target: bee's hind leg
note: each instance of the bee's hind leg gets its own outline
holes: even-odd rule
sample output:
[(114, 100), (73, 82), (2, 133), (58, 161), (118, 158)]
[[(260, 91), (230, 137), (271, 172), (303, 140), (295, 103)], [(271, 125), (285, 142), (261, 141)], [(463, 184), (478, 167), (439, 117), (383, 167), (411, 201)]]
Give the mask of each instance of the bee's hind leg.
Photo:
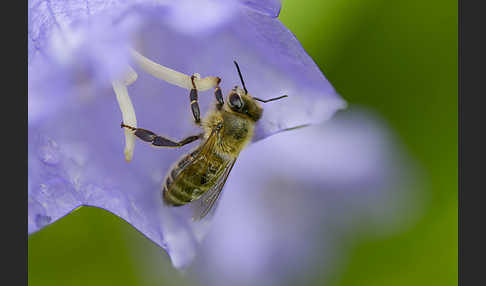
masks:
[(178, 142), (176, 142), (167, 138), (160, 136), (149, 130), (144, 129), (140, 128), (135, 128), (121, 123), (121, 128), (127, 128), (133, 131), (135, 136), (144, 141), (150, 143), (154, 146), (159, 147), (173, 147), (178, 148), (197, 140), (203, 137), (202, 133), (198, 135), (188, 137)]

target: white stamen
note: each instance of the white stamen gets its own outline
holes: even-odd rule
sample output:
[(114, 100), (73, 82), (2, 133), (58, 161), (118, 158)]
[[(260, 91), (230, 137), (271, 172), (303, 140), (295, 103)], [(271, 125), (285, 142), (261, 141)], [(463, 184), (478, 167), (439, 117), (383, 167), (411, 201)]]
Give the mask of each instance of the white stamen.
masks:
[(125, 86), (129, 86), (130, 85), (137, 80), (138, 76), (131, 66), (127, 65), (125, 74), (124, 74), (122, 78), (123, 78), (122, 82)]
[[(136, 63), (141, 69), (157, 78), (165, 81), (169, 83), (186, 89), (192, 89), (191, 77), (187, 75), (163, 66), (152, 61), (134, 50), (132, 50), (132, 54), (134, 58)], [(197, 89), (203, 91), (216, 87), (219, 82), (219, 77), (210, 76), (202, 78), (196, 76), (194, 81)]]
[[(124, 124), (137, 128), (137, 123), (134, 108), (130, 99), (126, 85), (122, 82), (117, 80), (113, 80), (112, 84), (120, 109), (122, 113), (122, 119)], [(125, 137), (125, 148), (124, 152), (125, 158), (127, 162), (131, 161), (133, 154), (135, 143), (135, 136), (131, 131), (124, 127)]]

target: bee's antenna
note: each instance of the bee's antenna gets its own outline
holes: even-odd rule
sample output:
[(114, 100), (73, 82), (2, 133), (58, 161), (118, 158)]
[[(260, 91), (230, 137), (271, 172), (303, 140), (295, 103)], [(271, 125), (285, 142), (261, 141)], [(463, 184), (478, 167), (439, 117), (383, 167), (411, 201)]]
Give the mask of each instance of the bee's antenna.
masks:
[(238, 73), (244, 89), (246, 95), (248, 93), (243, 79), (240, 69), (236, 61), (234, 61), (234, 63), (236, 66)]
[(288, 97), (288, 95), (284, 95), (279, 97), (268, 99), (269, 100), (264, 100), (259, 98), (253, 97), (254, 100), (260, 101), (266, 103), (272, 101), (278, 100), (283, 98)]

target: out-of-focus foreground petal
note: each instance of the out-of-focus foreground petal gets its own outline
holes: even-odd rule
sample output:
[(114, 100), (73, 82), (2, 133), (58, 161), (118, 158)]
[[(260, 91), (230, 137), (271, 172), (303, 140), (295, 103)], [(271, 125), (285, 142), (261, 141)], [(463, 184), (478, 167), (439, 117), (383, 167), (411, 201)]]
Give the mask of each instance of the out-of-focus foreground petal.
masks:
[(276, 17), (279, 15), (281, 7), (281, 0), (238, 0), (245, 5), (263, 13), (265, 13), (272, 17)]
[[(163, 207), (160, 192), (165, 175), (173, 163), (192, 148), (188, 145), (179, 150), (169, 149), (154, 149), (137, 140), (131, 163), (126, 163), (124, 155), (124, 131), (120, 127), (122, 116), (111, 82), (123, 82), (123, 77), (132, 67), (138, 75), (137, 80), (127, 87), (137, 118), (137, 125), (177, 140), (200, 131), (193, 123), (190, 111), (188, 90), (163, 82), (146, 73), (136, 65), (131, 56), (134, 49), (153, 61), (188, 75), (199, 73), (203, 76), (218, 76), (222, 78), (222, 90), (227, 91), (240, 82), (232, 61), (239, 61), (249, 91), (254, 97), (269, 98), (284, 94), (290, 95), (285, 100), (264, 104), (264, 114), (257, 126), (256, 140), (298, 125), (322, 122), (330, 117), (345, 104), (292, 34), (275, 17), (278, 13), (279, 1), (236, 1), (206, 0), (187, 5), (188, 1), (175, 2), (147, 1), (51, 1), (29, 1), (29, 102), (28, 231), (32, 233), (55, 221), (81, 205), (100, 207), (120, 216), (153, 241), (168, 251), (175, 266), (186, 266), (195, 256), (197, 246), (202, 237), (208, 221), (197, 224), (188, 223), (185, 217)], [(215, 100), (211, 91), (200, 92), (199, 103), (204, 113)], [(202, 15), (197, 7), (204, 4), (212, 6), (224, 16), (218, 17), (209, 10)]]
[(276, 135), (251, 146), (243, 152), (232, 173), (221, 199), (220, 207), (201, 249), (201, 253), (192, 270), (205, 285), (283, 285), (307, 285), (305, 280), (317, 268), (321, 276), (341, 263), (342, 254), (339, 241), (354, 228), (371, 228), (376, 235), (394, 231), (394, 225), (404, 225), (407, 220), (413, 219), (408, 216), (407, 208), (421, 208), (415, 203), (419, 180), (413, 169), (414, 165), (404, 155), (403, 151), (382, 122), (367, 112), (358, 110), (340, 113), (324, 124), (314, 126)]

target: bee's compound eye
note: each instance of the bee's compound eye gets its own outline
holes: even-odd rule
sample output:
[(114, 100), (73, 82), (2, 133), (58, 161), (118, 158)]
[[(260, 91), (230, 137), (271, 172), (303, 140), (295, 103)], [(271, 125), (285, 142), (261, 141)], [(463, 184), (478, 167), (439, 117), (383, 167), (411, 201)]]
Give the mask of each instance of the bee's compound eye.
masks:
[(243, 105), (242, 99), (241, 98), (238, 94), (234, 93), (230, 95), (229, 99), (229, 103), (230, 107), (234, 108), (235, 109), (241, 109)]

